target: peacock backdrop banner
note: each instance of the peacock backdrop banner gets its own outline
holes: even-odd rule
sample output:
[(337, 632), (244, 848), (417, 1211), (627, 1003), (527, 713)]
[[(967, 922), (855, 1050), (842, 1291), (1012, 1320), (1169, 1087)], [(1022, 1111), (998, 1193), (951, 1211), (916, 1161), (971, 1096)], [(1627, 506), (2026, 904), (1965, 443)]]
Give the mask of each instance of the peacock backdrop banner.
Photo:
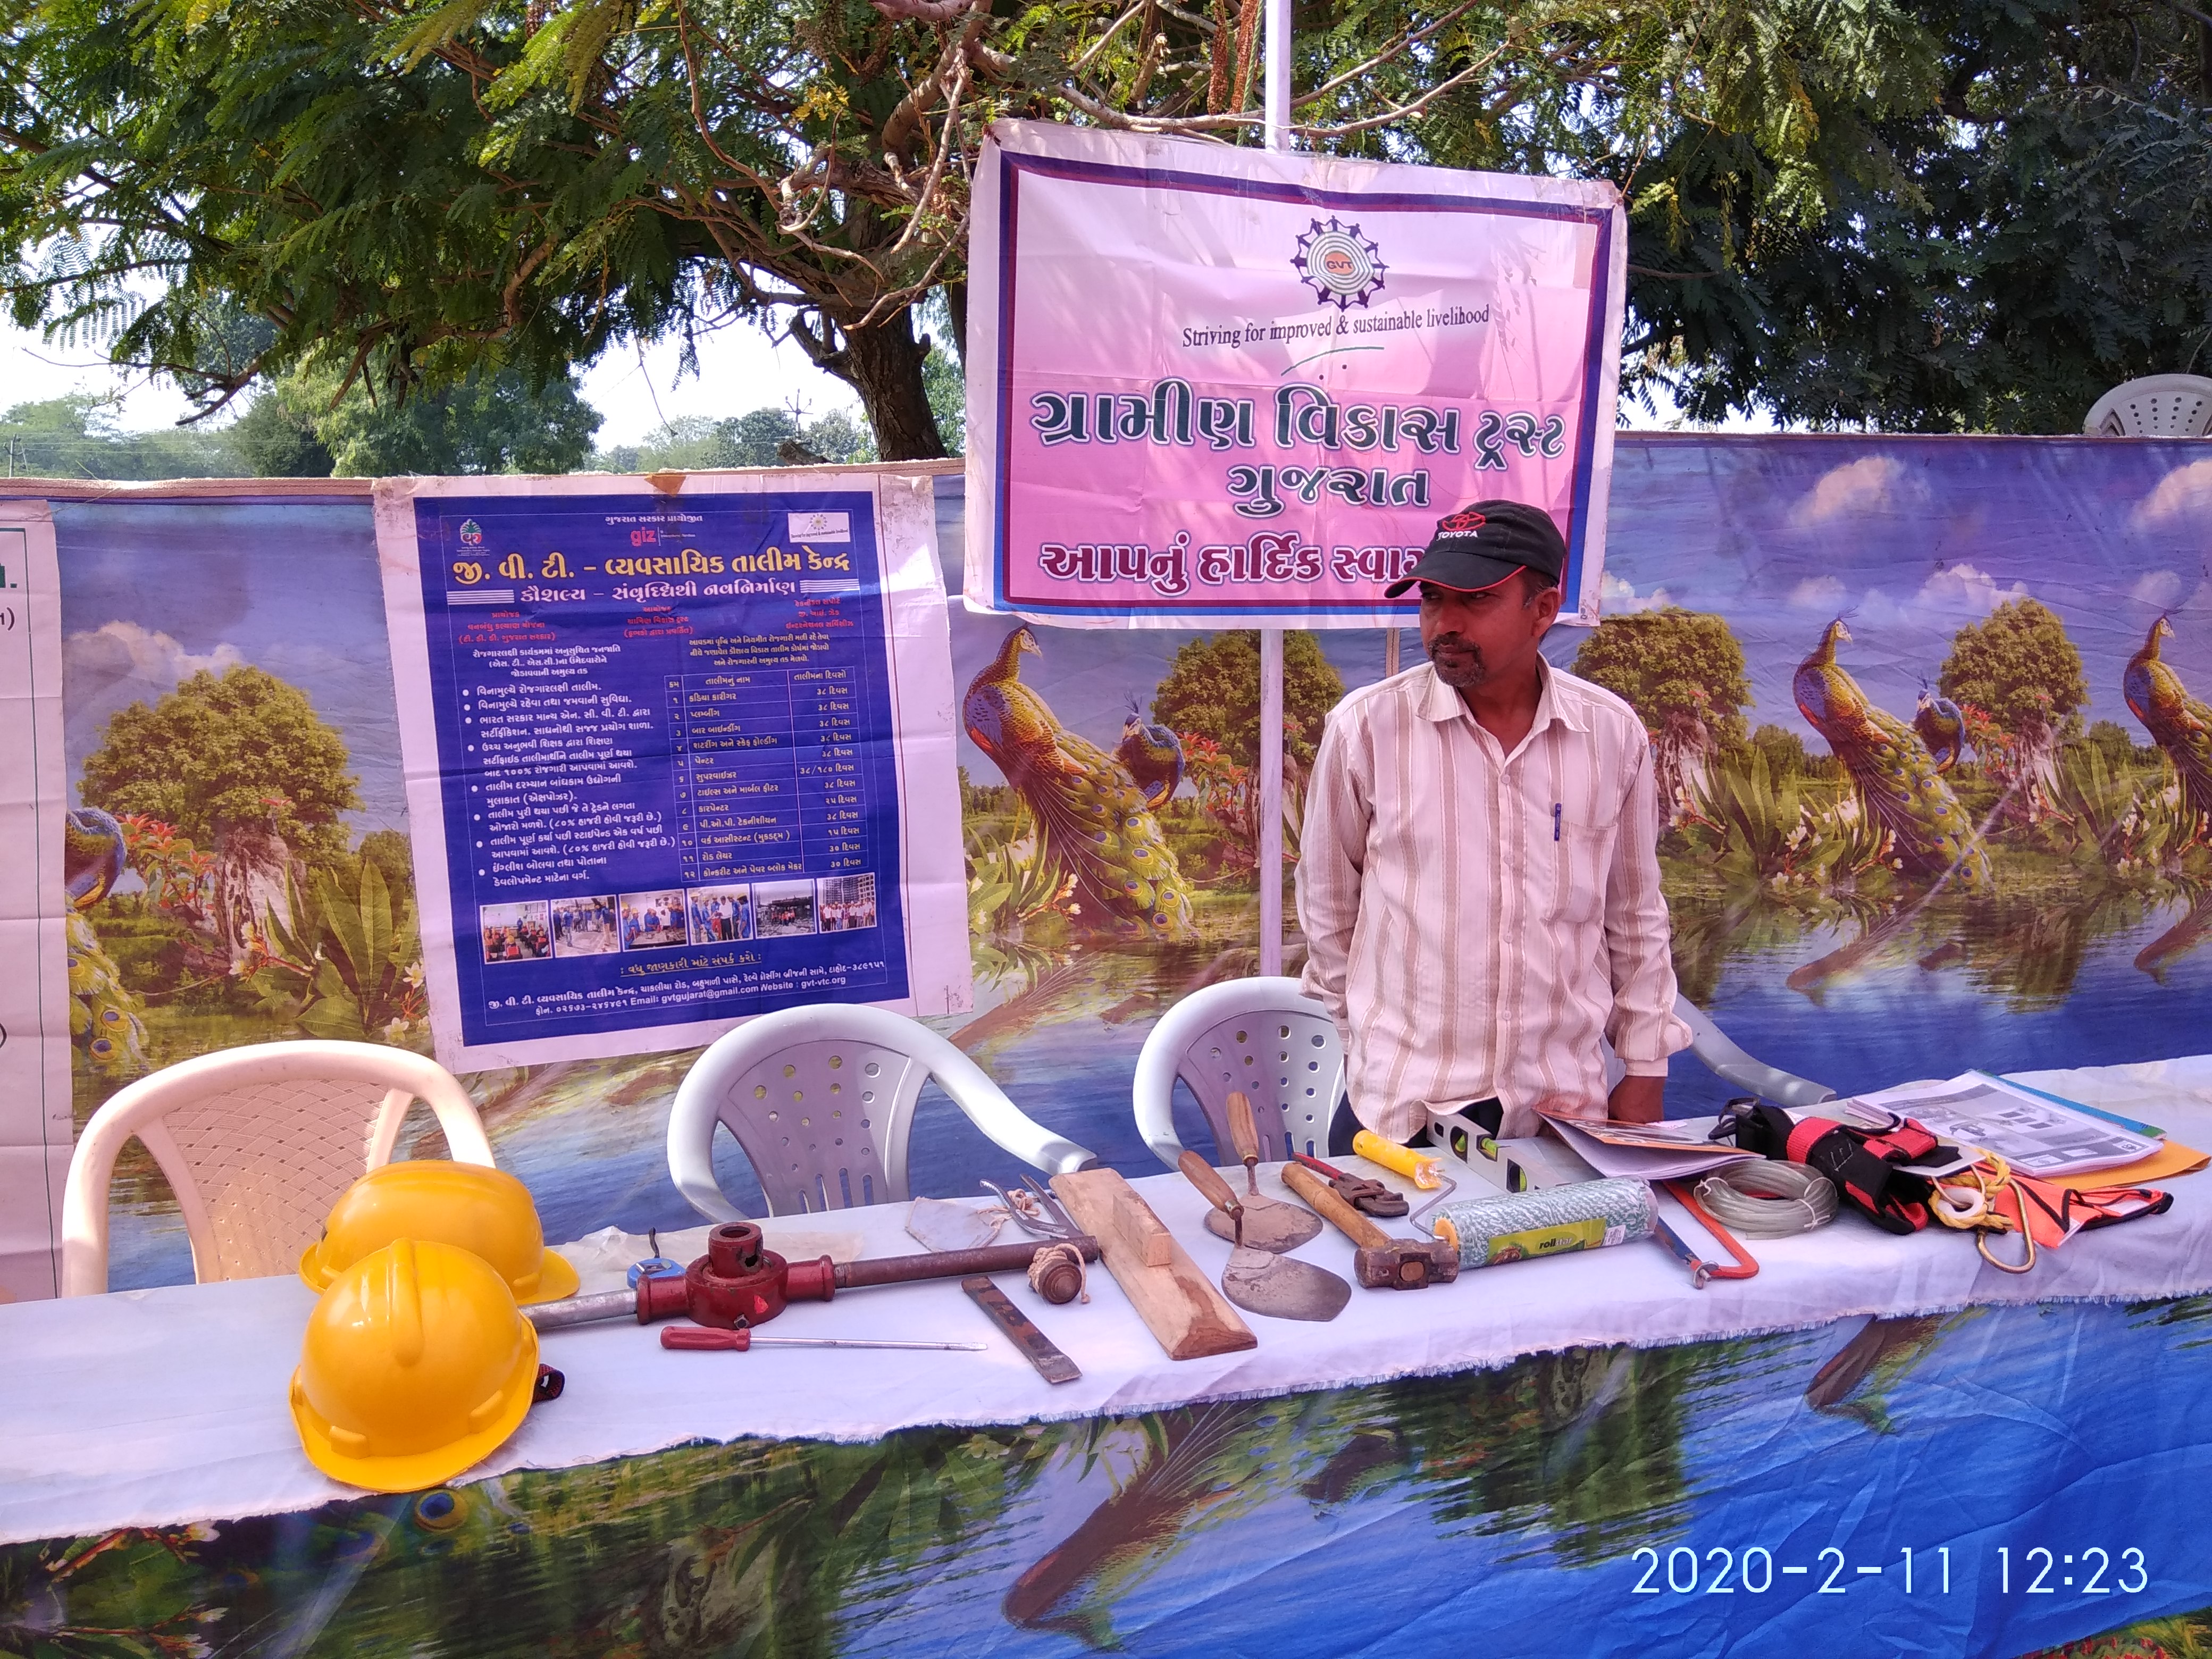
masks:
[[(2126, 1061), (2202, 1048), (2212, 1021), (2212, 445), (2128, 441), (1622, 435), (1601, 628), (1558, 629), (1549, 655), (1628, 696), (1654, 733), (1669, 811), (1661, 853), (1683, 988), (1753, 1053), (1847, 1091), (1957, 1072)], [(428, 1047), (417, 901), (373, 525), (362, 499), (57, 500), (72, 907), (72, 1036), (76, 1122), (144, 1069), (225, 1046), (317, 1032)], [(1176, 998), (1256, 966), (1257, 648), (1254, 635), (1056, 630), (951, 610), (962, 822), (926, 828), (963, 841), (975, 1012), (937, 1021), (1035, 1116), (1132, 1173), (1152, 1166), (1130, 1115), (1129, 1079), (1146, 1031)], [(689, 1224), (663, 1166), (663, 1125), (690, 1050), (471, 1073), (498, 1157), (537, 1191), (550, 1237)], [(1383, 672), (1381, 632), (1291, 634), (1286, 648), (1286, 846), (1294, 859), (1303, 769), (1336, 696)], [(149, 1163), (125, 1164), (112, 1279), (120, 1287), (190, 1278), (185, 1234)], [(918, 1192), (951, 1194), (1008, 1171), (1006, 1158), (934, 1097), (925, 1098), (911, 1164)], [(935, 478), (939, 548), (955, 578), (966, 509), (959, 478)], [(1711, 1106), (1722, 1087), (1688, 1060), (1668, 1083), (1673, 1109)], [(1109, 801), (1123, 828), (1102, 844), (1070, 826)], [(356, 955), (360, 917), (383, 906), (392, 922)], [(722, 1179), (738, 1200), (757, 1189), (733, 1151)]]
[[(1598, 1607), (1638, 1651), (1691, 1651), (1832, 1622), (1776, 1572), (1777, 1599), (1710, 1600), (1702, 1572), (1911, 1557), (1923, 1603), (1881, 1579), (1874, 1627), (1899, 1651), (2196, 1651), (2212, 1588), (2186, 1507), (2149, 1498), (2148, 1459), (2189, 1491), (2204, 1307), (2180, 1304), (1978, 1311), (1646, 1351), (1574, 1349), (1477, 1376), (1043, 1429), (930, 1431), (862, 1448), (743, 1443), (316, 1512), (0, 1550), (0, 1629), (64, 1652), (176, 1653), (281, 1628), (288, 1653), (396, 1642), (432, 1651), (762, 1651), (768, 1626), (815, 1650), (1188, 1650), (1263, 1635), (1285, 1653), (1341, 1650), (1343, 1632), (1304, 1616), (1318, 1564), (1349, 1587), (1395, 1573), (1437, 1594), (1401, 1599), (1407, 1633), (1449, 1644), (1472, 1562), (1483, 1622), (1528, 1651), (1595, 1651), (1579, 1620)], [(1954, 1073), (2129, 1061), (2203, 1048), (2212, 1022), (2211, 445), (2153, 441), (1623, 435), (1616, 459), (1602, 626), (1557, 633), (1549, 655), (1629, 697), (1652, 731), (1669, 810), (1661, 854), (1684, 989), (1755, 1054), (1847, 1091)], [(131, 1076), (213, 1048), (317, 1032), (428, 1048), (422, 940), (374, 532), (366, 490), (356, 498), (57, 499), (70, 1018), (41, 1035), (71, 1057), (75, 1124)], [(951, 635), (961, 808), (975, 1012), (937, 1021), (1036, 1117), (1133, 1174), (1151, 1165), (1129, 1112), (1134, 1057), (1159, 1012), (1194, 988), (1255, 969), (1258, 649), (1252, 635), (1054, 630), (954, 610)], [(691, 1223), (664, 1169), (663, 1130), (688, 1050), (470, 1073), (499, 1161), (532, 1187), (550, 1237)], [(1337, 696), (1383, 672), (1382, 635), (1334, 631), (1288, 641), (1286, 842), (1294, 858), (1300, 770)], [(118, 1289), (190, 1279), (184, 1230), (135, 1145), (118, 1175), (112, 1281)], [(1008, 1161), (933, 1096), (922, 1101), (910, 1167), (918, 1193), (960, 1194)], [(2094, 1544), (2123, 1593), (2031, 1599), (2005, 1564)], [(963, 539), (960, 481), (938, 477), (934, 510), (948, 567)], [(1671, 1110), (1710, 1107), (1724, 1088), (1688, 1060), (1668, 1080)], [(1106, 844), (1071, 837), (1076, 815), (1111, 801), (1124, 825)], [(739, 1204), (757, 1194), (733, 1152), (720, 1179)], [(7, 1206), (59, 1203), (19, 1183)]]

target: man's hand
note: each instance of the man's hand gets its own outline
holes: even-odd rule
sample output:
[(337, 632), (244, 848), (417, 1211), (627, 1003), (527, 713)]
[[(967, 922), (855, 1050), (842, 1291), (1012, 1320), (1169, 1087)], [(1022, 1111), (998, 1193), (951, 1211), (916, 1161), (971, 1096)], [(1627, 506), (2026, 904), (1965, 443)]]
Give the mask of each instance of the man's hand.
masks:
[(1665, 1078), (1629, 1075), (1623, 1078), (1609, 1094), (1608, 1117), (1618, 1121), (1641, 1123), (1659, 1121), (1662, 1115)]

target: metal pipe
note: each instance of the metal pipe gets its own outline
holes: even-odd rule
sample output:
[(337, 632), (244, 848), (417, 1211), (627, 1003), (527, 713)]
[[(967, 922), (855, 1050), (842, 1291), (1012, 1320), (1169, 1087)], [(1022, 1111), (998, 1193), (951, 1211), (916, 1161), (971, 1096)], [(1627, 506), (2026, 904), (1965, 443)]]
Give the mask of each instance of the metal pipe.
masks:
[[(1283, 953), (1282, 872), (1282, 716), (1284, 696), (1284, 636), (1279, 628), (1261, 630), (1261, 687), (1258, 878), (1260, 896), (1259, 972), (1264, 976), (1281, 974)], [(1268, 150), (1283, 151), (1290, 148), (1290, 96), (1292, 33), (1290, 0), (1264, 0), (1264, 139)]]
[(541, 1333), (580, 1324), (623, 1317), (637, 1318), (638, 1298), (635, 1290), (626, 1289), (577, 1297), (520, 1309), (523, 1314)]

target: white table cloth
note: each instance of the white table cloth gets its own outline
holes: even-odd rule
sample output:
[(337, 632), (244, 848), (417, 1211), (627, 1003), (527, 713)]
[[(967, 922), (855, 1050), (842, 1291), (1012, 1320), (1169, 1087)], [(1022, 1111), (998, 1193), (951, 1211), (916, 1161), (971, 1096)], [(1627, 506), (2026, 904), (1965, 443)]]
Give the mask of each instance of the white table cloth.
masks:
[[(1465, 1273), (1455, 1284), (1412, 1292), (1358, 1291), (1335, 1322), (1310, 1325), (1249, 1316), (1260, 1346), (1218, 1358), (1170, 1363), (1106, 1272), (1093, 1268), (1090, 1303), (1050, 1307), (1013, 1273), (999, 1282), (1084, 1371), (1079, 1382), (1049, 1387), (951, 1280), (843, 1292), (830, 1304), (794, 1304), (765, 1334), (948, 1339), (986, 1342), (983, 1352), (759, 1350), (742, 1354), (664, 1352), (653, 1330), (623, 1321), (548, 1334), (541, 1357), (567, 1374), (565, 1395), (532, 1411), (516, 1436), (471, 1475), (574, 1465), (744, 1436), (861, 1441), (911, 1426), (1129, 1414), (1211, 1399), (1264, 1396), (1498, 1365), (1529, 1352), (1623, 1343), (1650, 1346), (1820, 1325), (1853, 1316), (1932, 1313), (1980, 1304), (2080, 1299), (2141, 1300), (2212, 1291), (2212, 1170), (2162, 1183), (2176, 1194), (2170, 1212), (2079, 1237), (2021, 1277), (1990, 1269), (1967, 1235), (1938, 1231), (1895, 1238), (1851, 1216), (1813, 1235), (1751, 1245), (1762, 1267), (1756, 1277), (1693, 1289), (1682, 1266), (1655, 1242)], [(94, 1534), (115, 1528), (291, 1512), (349, 1494), (301, 1455), (286, 1401), (313, 1292), (289, 1276), (0, 1307), (6, 1431), (0, 1438), (0, 1542)], [(2177, 1139), (2212, 1150), (2212, 1055), (2138, 1066), (2022, 1074), (2021, 1081), (2157, 1123)], [(771, 1243), (847, 1257), (916, 1251), (901, 1204), (768, 1224)], [(1201, 1267), (1218, 1276), (1230, 1248), (1202, 1228), (1203, 1201), (1181, 1176), (1162, 1174), (1135, 1185)], [(1296, 1254), (1350, 1277), (1350, 1245), (1331, 1229)], [(1263, 1173), (1263, 1191), (1287, 1197), (1275, 1176)]]

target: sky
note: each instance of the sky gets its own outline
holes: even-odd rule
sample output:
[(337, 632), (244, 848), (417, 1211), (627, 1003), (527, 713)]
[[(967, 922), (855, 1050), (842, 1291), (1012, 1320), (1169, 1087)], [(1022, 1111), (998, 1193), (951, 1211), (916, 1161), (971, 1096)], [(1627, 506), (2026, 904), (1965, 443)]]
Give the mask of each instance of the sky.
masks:
[[(857, 398), (842, 383), (817, 370), (789, 343), (772, 343), (761, 331), (743, 325), (726, 328), (701, 340), (699, 374), (678, 377), (678, 347), (672, 342), (640, 350), (631, 345), (613, 349), (583, 373), (583, 398), (605, 417), (594, 441), (602, 447), (637, 442), (666, 421), (693, 415), (719, 419), (801, 398), (808, 419), (837, 409), (857, 408)], [(51, 345), (33, 333), (0, 325), (0, 410), (19, 403), (46, 400), (81, 389), (116, 400), (116, 421), (124, 430), (144, 430), (167, 424), (190, 413), (188, 401), (171, 386), (140, 376), (118, 374), (91, 348)]]
[[(583, 398), (605, 418), (594, 440), (600, 448), (638, 442), (665, 421), (692, 415), (720, 419), (799, 398), (808, 420), (837, 409), (858, 410), (858, 399), (848, 386), (817, 369), (789, 343), (771, 343), (760, 330), (741, 325), (723, 329), (700, 342), (698, 374), (679, 376), (677, 344), (615, 347), (583, 372)], [(127, 431), (145, 430), (177, 421), (191, 412), (186, 398), (165, 383), (116, 373), (93, 348), (51, 345), (34, 334), (0, 322), (0, 411), (17, 403), (46, 400), (81, 389), (116, 399), (117, 424)], [(1656, 414), (1626, 404), (1628, 429), (1664, 429), (1680, 420), (1671, 404), (1663, 402)], [(1773, 422), (1758, 414), (1705, 430), (1773, 431)]]

